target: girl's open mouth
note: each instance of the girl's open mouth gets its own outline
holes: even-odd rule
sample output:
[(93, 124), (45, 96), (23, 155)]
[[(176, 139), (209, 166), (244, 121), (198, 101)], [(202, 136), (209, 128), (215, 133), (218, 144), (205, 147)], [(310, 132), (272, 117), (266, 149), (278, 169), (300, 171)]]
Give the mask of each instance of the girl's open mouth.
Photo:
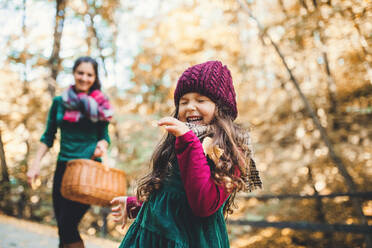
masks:
[(187, 122), (195, 124), (202, 124), (203, 118), (199, 116), (191, 116), (193, 117), (188, 117), (186, 118)]

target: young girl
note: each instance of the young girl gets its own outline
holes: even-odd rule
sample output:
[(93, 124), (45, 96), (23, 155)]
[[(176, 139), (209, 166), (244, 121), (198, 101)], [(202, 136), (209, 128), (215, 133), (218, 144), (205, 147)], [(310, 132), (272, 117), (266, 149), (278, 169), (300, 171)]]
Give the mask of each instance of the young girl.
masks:
[(130, 247), (175, 247), (179, 248), (188, 247), (229, 247), (229, 243), (224, 216), (232, 212), (232, 206), (236, 193), (241, 190), (251, 190), (261, 186), (261, 182), (253, 160), (249, 142), (249, 134), (234, 122), (237, 112), (234, 89), (229, 69), (218, 61), (209, 61), (188, 68), (179, 79), (174, 95), (176, 109), (174, 117), (166, 117), (159, 120), (158, 125), (164, 127), (168, 133), (165, 138), (158, 146), (152, 157), (152, 172), (141, 180), (137, 193), (137, 197), (117, 197), (112, 200), (112, 204), (117, 204), (112, 210), (116, 221), (122, 221), (122, 228), (126, 223), (127, 217), (136, 219), (129, 229), (119, 248)]

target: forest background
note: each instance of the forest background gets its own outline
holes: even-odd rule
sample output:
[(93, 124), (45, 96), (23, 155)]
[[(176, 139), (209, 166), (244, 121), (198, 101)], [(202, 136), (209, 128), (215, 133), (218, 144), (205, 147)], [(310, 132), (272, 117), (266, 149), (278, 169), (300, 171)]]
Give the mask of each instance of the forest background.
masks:
[[(52, 178), (59, 145), (57, 141), (42, 162), (43, 167), (37, 189), (32, 190), (27, 186), (25, 172), (36, 151), (53, 96), (58, 95), (73, 83), (72, 66), (76, 57), (90, 55), (99, 61), (103, 90), (109, 97), (115, 109), (115, 116), (109, 129), (112, 140), (107, 163), (125, 171), (129, 181), (129, 194), (134, 194), (136, 180), (148, 171), (148, 161), (155, 146), (163, 133), (151, 124), (173, 110), (173, 91), (178, 77), (188, 66), (210, 60), (220, 60), (230, 68), (236, 89), (239, 113), (238, 122), (250, 129), (258, 168), (263, 180), (263, 190), (238, 195), (238, 207), (228, 222), (231, 247), (371, 247), (368, 235), (372, 221), (372, 124), (372, 92), (371, 45), (372, 41), (371, 2), (367, 0), (177, 0), (170, 1), (150, 0), (68, 0), (0, 0), (0, 103), (0, 156), (1, 160), (0, 213), (54, 225), (51, 197)], [(80, 226), (83, 232), (120, 241), (126, 230), (122, 231), (107, 216), (108, 208), (92, 207)]]

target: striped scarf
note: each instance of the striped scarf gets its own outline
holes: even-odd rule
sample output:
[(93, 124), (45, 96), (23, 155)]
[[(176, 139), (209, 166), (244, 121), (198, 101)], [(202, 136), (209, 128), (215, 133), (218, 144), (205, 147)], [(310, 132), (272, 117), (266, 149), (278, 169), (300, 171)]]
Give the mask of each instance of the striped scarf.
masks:
[[(248, 175), (247, 179), (245, 182), (247, 191), (251, 191), (255, 189), (262, 188), (262, 182), (260, 178), (258, 170), (257, 170), (255, 162), (253, 158), (253, 150), (249, 133), (244, 131), (244, 134), (237, 137), (237, 140), (242, 144), (248, 148), (250, 152), (249, 156), (245, 158), (248, 165), (247, 171)], [(223, 150), (217, 147), (213, 147), (213, 149), (206, 149), (207, 144), (205, 144), (206, 138), (213, 135), (213, 131), (211, 125), (198, 125), (190, 123), (185, 123), (195, 134), (202, 142), (204, 151), (206, 155), (216, 163), (215, 159), (216, 155), (214, 154), (210, 154), (210, 150), (211, 151), (221, 150), (223, 154)], [(218, 158), (221, 155), (217, 155)]]
[(113, 115), (113, 110), (107, 98), (100, 90), (96, 90), (92, 91), (89, 95), (85, 93), (79, 93), (77, 94), (74, 90), (74, 86), (70, 86), (66, 91), (62, 93), (63, 104), (66, 109), (63, 119), (69, 122), (78, 122), (81, 118), (85, 117), (89, 119), (93, 122), (104, 121), (109, 122)]

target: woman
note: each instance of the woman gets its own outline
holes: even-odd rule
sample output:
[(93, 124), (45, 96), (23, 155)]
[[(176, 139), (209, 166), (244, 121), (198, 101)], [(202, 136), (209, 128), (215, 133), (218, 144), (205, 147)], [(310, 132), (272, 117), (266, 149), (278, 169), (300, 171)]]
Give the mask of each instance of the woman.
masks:
[(100, 158), (106, 150), (110, 141), (108, 133), (108, 125), (113, 113), (112, 109), (107, 99), (100, 90), (101, 86), (98, 74), (98, 65), (96, 61), (89, 57), (81, 57), (75, 61), (73, 68), (73, 73), (75, 84), (71, 86), (60, 96), (55, 97), (50, 108), (46, 129), (40, 140), (41, 144), (31, 165), (27, 173), (28, 181), (30, 185), (40, 173), (40, 162), (48, 150), (52, 147), (57, 129), (60, 128), (61, 137), (60, 140), (60, 148), (53, 183), (53, 205), (58, 227), (59, 239), (60, 242), (59, 247), (70, 248), (79, 247), (85, 247), (78, 231), (78, 224), (90, 206), (68, 200), (61, 195), (60, 189), (63, 175), (65, 171), (66, 164), (69, 160), (82, 158), (100, 160)]

